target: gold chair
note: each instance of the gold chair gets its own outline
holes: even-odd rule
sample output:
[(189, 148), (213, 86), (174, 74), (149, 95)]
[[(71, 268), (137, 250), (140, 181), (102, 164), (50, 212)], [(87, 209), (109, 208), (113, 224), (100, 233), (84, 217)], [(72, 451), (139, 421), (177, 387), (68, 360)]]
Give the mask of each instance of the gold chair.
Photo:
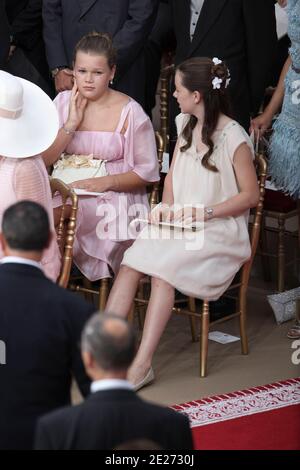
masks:
[(162, 137), (164, 145), (164, 152), (167, 152), (169, 147), (169, 104), (171, 89), (171, 82), (174, 76), (175, 66), (173, 65), (164, 67), (161, 71), (160, 80), (160, 133)]
[[(286, 261), (286, 250), (285, 241), (287, 237), (298, 237), (298, 249), (300, 249), (300, 202), (295, 200), (279, 191), (275, 191), (266, 189), (265, 199), (262, 224), (263, 229), (261, 233), (260, 248), (259, 254), (262, 256), (264, 275), (265, 280), (271, 280), (271, 273), (268, 261), (269, 256), (277, 259), (277, 288), (278, 292), (284, 292), (286, 282), (285, 279), (286, 267), (295, 261), (294, 260)], [(275, 254), (268, 251), (267, 244), (267, 232), (272, 232), (278, 234), (277, 252)], [(298, 230), (294, 232), (286, 230), (286, 222), (290, 219), (298, 217)], [(266, 224), (266, 218), (277, 220), (278, 228), (267, 226)]]
[[(208, 341), (209, 327), (222, 321), (226, 321), (235, 317), (239, 317), (240, 321), (240, 330), (242, 350), (242, 354), (248, 354), (248, 346), (246, 330), (246, 297), (250, 274), (259, 239), (265, 188), (265, 184), (267, 169), (267, 164), (263, 154), (256, 154), (255, 164), (257, 168), (258, 180), (260, 192), (259, 202), (253, 213), (253, 222), (251, 230), (251, 257), (243, 266), (237, 276), (238, 280), (235, 280), (226, 292), (238, 290), (237, 298), (239, 307), (238, 311), (219, 320), (210, 322), (209, 302), (204, 299), (201, 313), (197, 313), (196, 302), (195, 298), (189, 297), (187, 300), (188, 307), (184, 308), (176, 307), (176, 302), (173, 311), (174, 313), (188, 315), (190, 321), (193, 341), (197, 341), (196, 328), (196, 319), (199, 319), (201, 324), (200, 337), (200, 376), (205, 378), (207, 369)], [(136, 304), (145, 306), (148, 302), (143, 296), (140, 288), (138, 294), (135, 300)], [(231, 298), (233, 296), (226, 294)]]
[[(66, 288), (68, 285), (72, 263), (73, 255), (73, 247), (75, 235), (76, 221), (77, 216), (78, 200), (77, 196), (71, 188), (58, 179), (52, 178), (50, 176), (50, 184), (52, 195), (59, 194), (62, 200), (62, 208), (59, 223), (57, 227), (57, 241), (62, 257), (62, 261), (61, 270), (57, 282), (60, 286)], [(68, 204), (68, 211), (66, 208)]]
[[(99, 307), (100, 311), (104, 310), (106, 305), (112, 281), (111, 278), (104, 278), (100, 280), (100, 284), (99, 289), (94, 289), (91, 282), (84, 278), (83, 279), (83, 286), (76, 284), (70, 284), (70, 289), (73, 290), (83, 292), (88, 295), (99, 295)], [(152, 185), (149, 189), (149, 201), (150, 207), (154, 206), (159, 202), (160, 186), (160, 180)], [(159, 171), (161, 171), (164, 148), (164, 142), (162, 137), (160, 133), (156, 131), (155, 135), (157, 151), (157, 155), (159, 167)]]

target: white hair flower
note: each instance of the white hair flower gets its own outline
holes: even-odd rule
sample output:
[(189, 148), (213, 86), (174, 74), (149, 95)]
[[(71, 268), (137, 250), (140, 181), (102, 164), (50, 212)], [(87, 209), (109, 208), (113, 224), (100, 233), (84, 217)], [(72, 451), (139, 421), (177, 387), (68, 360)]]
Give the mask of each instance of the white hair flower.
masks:
[(225, 89), (226, 88), (229, 86), (231, 80), (230, 76), (226, 81)]
[(216, 57), (215, 56), (212, 60), (215, 65), (218, 65), (222, 63), (222, 60), (221, 60)]
[(221, 87), (222, 81), (223, 80), (217, 77), (215, 77), (212, 81), (213, 89), (220, 89)]

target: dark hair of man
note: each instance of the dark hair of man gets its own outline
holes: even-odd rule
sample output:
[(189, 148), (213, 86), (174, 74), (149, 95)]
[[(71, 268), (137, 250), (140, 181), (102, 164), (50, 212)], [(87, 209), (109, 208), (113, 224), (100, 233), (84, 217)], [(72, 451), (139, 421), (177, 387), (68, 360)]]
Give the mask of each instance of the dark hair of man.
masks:
[(134, 358), (136, 351), (136, 339), (134, 331), (130, 324), (125, 320), (115, 315), (101, 313), (97, 313), (87, 323), (82, 334), (82, 351), (88, 351), (92, 355), (99, 367), (106, 371), (122, 371), (128, 369)]
[(48, 246), (50, 231), (48, 215), (45, 209), (40, 205), (31, 201), (21, 201), (9, 207), (4, 213), (2, 223), (2, 233), (9, 247), (12, 249), (20, 251), (42, 251)]
[(113, 45), (112, 39), (109, 34), (105, 33), (95, 32), (91, 32), (80, 39), (75, 48), (74, 61), (76, 60), (76, 56), (78, 52), (85, 52), (83, 53), (98, 55), (106, 57), (109, 67), (112, 68), (116, 63), (116, 58), (117, 54), (116, 50)]
[[(211, 58), (204, 58), (196, 57), (187, 60), (180, 64), (175, 70), (179, 72), (183, 86), (191, 92), (200, 91), (204, 103), (205, 115), (202, 131), (202, 142), (207, 145), (209, 149), (202, 159), (202, 164), (205, 168), (214, 172), (218, 172), (218, 168), (210, 162), (210, 157), (214, 150), (214, 144), (212, 140), (212, 135), (216, 129), (220, 114), (222, 113), (228, 116), (231, 116), (230, 106), (226, 88), (226, 83), (230, 76), (227, 68), (224, 62), (215, 66)], [(183, 131), (182, 135), (187, 143), (179, 149), (184, 152), (191, 146), (193, 129), (196, 127), (197, 119), (195, 116), (191, 116)], [(218, 78), (223, 80), (219, 89), (214, 89), (212, 83), (214, 78)]]

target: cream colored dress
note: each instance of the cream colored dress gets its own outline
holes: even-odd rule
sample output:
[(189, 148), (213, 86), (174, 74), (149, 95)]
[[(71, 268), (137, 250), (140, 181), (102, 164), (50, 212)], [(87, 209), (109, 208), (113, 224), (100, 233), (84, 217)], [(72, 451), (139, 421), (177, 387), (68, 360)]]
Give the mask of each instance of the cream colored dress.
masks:
[[(233, 217), (216, 218), (205, 222), (203, 230), (194, 232), (177, 230), (171, 231), (165, 228), (159, 228), (152, 226), (145, 227), (136, 241), (125, 253), (122, 263), (138, 271), (164, 280), (186, 295), (209, 300), (215, 300), (219, 298), (230, 284), (242, 264), (249, 258), (251, 251), (247, 226), (248, 222), (248, 211), (241, 216)], [(239, 191), (233, 167), (233, 158), (236, 150), (243, 143), (248, 144), (254, 156), (253, 147), (249, 137), (241, 126), (236, 121), (230, 121), (222, 131), (216, 131), (214, 137), (215, 148), (211, 159), (220, 171), (216, 173), (204, 168), (201, 162), (203, 155), (197, 153), (194, 135), (192, 145), (187, 151), (178, 153), (173, 170), (173, 184), (174, 204), (202, 204), (207, 207), (220, 203), (236, 195)], [(184, 143), (181, 133), (189, 116), (181, 114), (176, 118), (179, 139)]]

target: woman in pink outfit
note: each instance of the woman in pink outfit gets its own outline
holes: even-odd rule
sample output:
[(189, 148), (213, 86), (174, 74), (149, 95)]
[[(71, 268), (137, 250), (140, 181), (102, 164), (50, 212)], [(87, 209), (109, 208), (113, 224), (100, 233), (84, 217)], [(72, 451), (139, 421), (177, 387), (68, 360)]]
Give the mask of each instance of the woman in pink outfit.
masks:
[[(38, 202), (47, 210), (51, 227), (54, 231), (52, 200), (48, 175), (41, 154), (45, 150), (51, 145), (57, 135), (58, 127), (58, 121), (56, 109), (51, 101), (44, 92), (30, 82), (13, 76), (0, 70), (0, 224), (1, 225), (3, 212), (11, 205), (22, 200), (30, 200)], [(41, 262), (45, 274), (54, 281), (58, 278), (60, 267), (60, 254), (55, 235), (54, 235), (49, 247), (45, 252)], [(0, 260), (4, 257), (0, 246)]]
[[(73, 90), (60, 93), (55, 99), (60, 121), (60, 131), (54, 144), (44, 155), (45, 162), (50, 165), (57, 161), (63, 152), (70, 155), (92, 155), (94, 159), (104, 159), (108, 175), (86, 179), (72, 183), (73, 188), (101, 194), (89, 196), (83, 194), (79, 198), (79, 205), (76, 236), (74, 247), (74, 260), (79, 269), (89, 280), (93, 281), (103, 278), (110, 277), (118, 271), (124, 252), (133, 243), (127, 229), (130, 221), (137, 215), (137, 210), (148, 214), (148, 204), (146, 190), (148, 184), (158, 181), (159, 177), (155, 139), (152, 124), (140, 105), (129, 97), (110, 88), (115, 72), (115, 54), (110, 37), (100, 33), (90, 33), (79, 42), (75, 52), (74, 75), (75, 81)], [(59, 201), (55, 201), (54, 206), (60, 206)]]

